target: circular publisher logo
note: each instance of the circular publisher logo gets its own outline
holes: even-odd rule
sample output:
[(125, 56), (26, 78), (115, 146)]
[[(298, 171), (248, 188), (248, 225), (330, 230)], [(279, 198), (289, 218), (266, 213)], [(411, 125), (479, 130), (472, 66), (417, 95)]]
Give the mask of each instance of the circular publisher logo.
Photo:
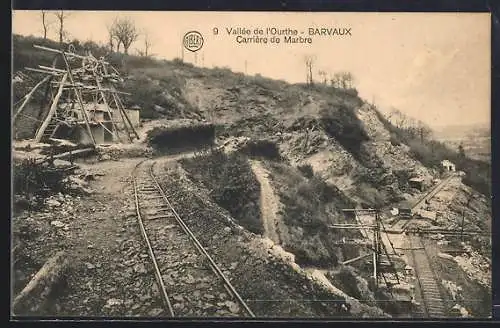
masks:
[(184, 35), (183, 42), (184, 47), (188, 50), (194, 52), (195, 52), (201, 49), (203, 45), (204, 41), (203, 37), (202, 37), (201, 33), (200, 33), (196, 31), (190, 31)]

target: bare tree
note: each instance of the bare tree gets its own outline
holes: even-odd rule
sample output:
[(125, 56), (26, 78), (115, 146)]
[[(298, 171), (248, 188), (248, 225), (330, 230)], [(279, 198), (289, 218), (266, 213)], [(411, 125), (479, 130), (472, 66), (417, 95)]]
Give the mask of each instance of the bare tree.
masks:
[(342, 88), (342, 73), (340, 72), (336, 72), (331, 79), (331, 83), (334, 88)]
[(150, 49), (151, 51), (152, 43), (148, 33), (146, 32), (145, 31), (144, 38), (144, 54), (146, 57), (151, 56)]
[(139, 36), (139, 34), (133, 21), (129, 18), (125, 17), (126, 18), (116, 18), (111, 27), (113, 34), (118, 41), (117, 47), (117, 51), (119, 51), (119, 45), (122, 44), (124, 49), (124, 53), (128, 55), (128, 50), (133, 42), (135, 42)]
[(420, 137), (421, 142), (423, 143), (425, 139), (427, 139), (432, 133), (432, 129), (429, 127), (424, 123), (420, 121), (418, 121), (416, 129), (417, 132)]
[(47, 13), (47, 11), (43, 10), (41, 12), (42, 25), (43, 29), (43, 38), (44, 40), (47, 39), (47, 33), (49, 28), (52, 23), (52, 22), (48, 20)]
[(143, 46), (144, 47), (142, 50), (138, 49), (137, 50), (140, 56), (146, 57), (150, 57), (152, 55), (151, 52), (152, 42), (147, 31), (143, 33), (144, 38), (143, 41), (144, 41)]
[(353, 88), (354, 78), (354, 77), (351, 72), (342, 72), (342, 78), (343, 88), (345, 89), (349, 89)]
[(117, 52), (119, 49), (118, 50), (119, 44), (119, 40), (117, 40), (116, 34), (115, 32), (114, 25), (113, 23), (108, 25), (107, 24), (108, 38), (107, 44), (110, 52), (113, 52), (115, 44), (116, 44), (117, 48)]
[(331, 79), (331, 83), (334, 88), (338, 88), (347, 89), (353, 88), (354, 82), (354, 76), (349, 72), (336, 72)]
[(307, 75), (306, 80), (307, 84), (312, 85), (313, 83), (313, 76), (312, 71), (315, 60), (315, 57), (310, 55), (306, 55), (304, 61), (305, 61), (306, 69), (306, 73)]
[(61, 10), (57, 12), (56, 11), (55, 15), (58, 21), (59, 25), (58, 31), (59, 37), (59, 42), (62, 44), (67, 35), (67, 33), (64, 27), (64, 24), (69, 15), (68, 13), (63, 11), (64, 10)]
[(322, 77), (323, 82), (326, 86), (327, 80), (326, 75), (327, 77), (327, 72), (323, 70), (319, 70), (318, 73), (318, 75)]

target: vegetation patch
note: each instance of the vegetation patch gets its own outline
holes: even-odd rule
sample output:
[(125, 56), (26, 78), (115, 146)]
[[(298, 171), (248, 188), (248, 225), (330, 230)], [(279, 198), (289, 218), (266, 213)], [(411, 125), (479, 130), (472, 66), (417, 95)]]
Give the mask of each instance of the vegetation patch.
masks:
[[(283, 206), (283, 211), (281, 215), (289, 232), (281, 237), (284, 249), (294, 254), (297, 263), (303, 265), (312, 265), (320, 267), (330, 267), (337, 264), (343, 255), (343, 246), (337, 244), (343, 237), (347, 238), (357, 236), (356, 232), (339, 231), (329, 228), (329, 224), (344, 222), (345, 218), (341, 212), (342, 208), (350, 208), (354, 206), (353, 202), (334, 186), (327, 184), (321, 177), (313, 175), (311, 178), (307, 178), (298, 170), (276, 162), (265, 162), (271, 174), (271, 182), (275, 188)], [(353, 252), (356, 257), (357, 252)]]
[(252, 170), (251, 166), (246, 156), (237, 153), (227, 154), (220, 150), (212, 150), (203, 152), (191, 159), (182, 160), (182, 165), (195, 181), (203, 184), (210, 192), (211, 198), (220, 206), (228, 210), (231, 214), (242, 226), (255, 233), (263, 233), (263, 229), (260, 208), (260, 185)]
[(323, 108), (320, 113), (321, 117), (320, 121), (323, 128), (328, 135), (335, 138), (347, 150), (352, 153), (352, 155), (364, 165), (370, 168), (374, 164), (370, 155), (363, 146), (363, 142), (370, 140), (360, 121), (356, 116), (353, 110), (345, 106), (333, 106), (331, 103), (328, 108)]
[(14, 202), (14, 207), (25, 206), (23, 205), (31, 206), (32, 203), (24, 204), (27, 200), (34, 200), (33, 204), (36, 208), (43, 204), (43, 200), (50, 195), (63, 191), (65, 187), (65, 180), (68, 175), (67, 171), (53, 168), (46, 163), (42, 164), (33, 159), (29, 158), (21, 161), (14, 161), (13, 166), (13, 187), (14, 195), (22, 196), (25, 201)]

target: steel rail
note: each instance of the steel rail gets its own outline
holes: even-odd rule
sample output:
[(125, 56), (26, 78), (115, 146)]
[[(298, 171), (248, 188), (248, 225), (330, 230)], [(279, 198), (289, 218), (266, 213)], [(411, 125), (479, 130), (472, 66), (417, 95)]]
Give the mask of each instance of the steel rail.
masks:
[(422, 289), (423, 289), (420, 279), (419, 271), (418, 269), (418, 265), (416, 261), (415, 250), (413, 247), (411, 236), (408, 239), (412, 257), (413, 267), (419, 288), (419, 291), (424, 308), (424, 316), (429, 317), (427, 301), (426, 300)]
[[(148, 236), (145, 229), (140, 211), (140, 207), (138, 197), (138, 193), (136, 181), (134, 176), (132, 176), (132, 180), (134, 191), (136, 212), (138, 221), (143, 238), (146, 243), (149, 255), (154, 267), (155, 276), (158, 283), (160, 287), (159, 289), (161, 294), (162, 299), (168, 310), (171, 316), (174, 317), (175, 315), (165, 286), (162, 277), (157, 261)], [(134, 169), (135, 172), (139, 165), (143, 163), (143, 161), (139, 162)]]
[(223, 281), (225, 285), (230, 291), (233, 295), (244, 308), (247, 313), (252, 317), (256, 317), (253, 312), (244, 301), (230, 282), (212, 258), (207, 252), (197, 239), (193, 233), (188, 227), (176, 211), (167, 197), (164, 191), (153, 172), (153, 168), (156, 162), (154, 162), (150, 167), (150, 175), (162, 197), (169, 207), (173, 213), (176, 220), (182, 228), (188, 235), (197, 248), (208, 260), (212, 268), (216, 273)]

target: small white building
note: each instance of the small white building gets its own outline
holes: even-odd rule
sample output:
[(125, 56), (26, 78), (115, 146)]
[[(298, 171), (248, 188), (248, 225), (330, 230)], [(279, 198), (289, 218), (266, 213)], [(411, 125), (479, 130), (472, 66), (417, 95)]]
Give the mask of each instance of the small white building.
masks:
[(453, 171), (453, 173), (456, 169), (455, 164), (451, 162), (448, 160), (444, 160), (441, 162), (442, 166), (446, 169), (445, 170), (449, 171)]

